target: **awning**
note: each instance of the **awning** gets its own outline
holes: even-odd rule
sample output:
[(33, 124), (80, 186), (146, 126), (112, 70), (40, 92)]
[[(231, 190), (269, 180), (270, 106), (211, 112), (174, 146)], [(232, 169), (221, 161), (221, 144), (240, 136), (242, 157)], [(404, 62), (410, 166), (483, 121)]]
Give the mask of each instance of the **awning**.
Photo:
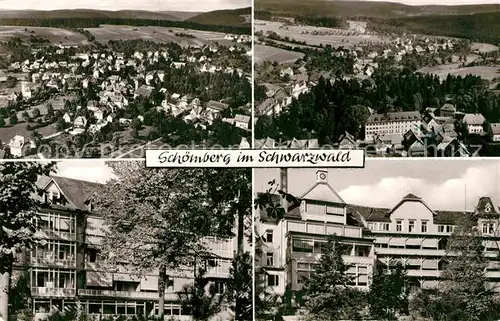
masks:
[(113, 275), (112, 273), (102, 272), (86, 271), (86, 285), (88, 286), (105, 287), (112, 287), (113, 285)]

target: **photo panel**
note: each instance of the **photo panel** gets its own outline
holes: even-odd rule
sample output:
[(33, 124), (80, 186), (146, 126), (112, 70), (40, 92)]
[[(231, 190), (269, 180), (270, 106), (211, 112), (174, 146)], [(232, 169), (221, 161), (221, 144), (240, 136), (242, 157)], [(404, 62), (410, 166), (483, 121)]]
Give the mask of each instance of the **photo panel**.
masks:
[(143, 158), (147, 149), (164, 149), (251, 148), (252, 72), (251, 0), (195, 1), (150, 0), (138, 1), (105, 0), (97, 1), (74, 0), (69, 1), (1, 0), (0, 5), (0, 158), (58, 159), (75, 158), (119, 158), (126, 159)]
[(458, 320), (498, 320), (499, 289), (500, 217), (500, 160), (484, 159), (471, 160), (401, 159), (386, 160), (368, 159), (364, 169), (289, 168), (273, 169), (256, 169), (254, 178), (255, 228), (255, 262), (256, 320), (385, 320), (389, 319), (422, 320), (443, 320), (451, 318)]
[(366, 1), (338, 1), (314, 0), (305, 2), (266, 0), (255, 0), (254, 34), (255, 38), (255, 148), (308, 149), (322, 148), (363, 149), (371, 157), (445, 157), (500, 156), (498, 147), (500, 112), (499, 79), (497, 71), (500, 65), (499, 57), (498, 36), (493, 30), (498, 27), (499, 8), (496, 0), (462, 1), (444, 0), (437, 5), (432, 1), (398, 0), (394, 2)]
[(202, 169), (196, 168), (166, 169), (148, 169), (142, 161), (65, 160), (57, 162), (0, 162), (0, 225), (5, 233), (0, 233), (0, 319), (5, 320), (110, 320), (208, 320), (212, 321), (253, 320), (253, 284), (252, 185), (250, 169)]

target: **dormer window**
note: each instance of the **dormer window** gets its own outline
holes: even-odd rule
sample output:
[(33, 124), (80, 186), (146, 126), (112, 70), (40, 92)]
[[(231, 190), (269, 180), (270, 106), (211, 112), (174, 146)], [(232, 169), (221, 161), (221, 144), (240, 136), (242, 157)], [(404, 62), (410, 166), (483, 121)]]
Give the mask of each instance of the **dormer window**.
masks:
[(491, 211), (491, 205), (490, 204), (486, 204), (485, 208), (485, 212), (488, 213), (492, 212)]

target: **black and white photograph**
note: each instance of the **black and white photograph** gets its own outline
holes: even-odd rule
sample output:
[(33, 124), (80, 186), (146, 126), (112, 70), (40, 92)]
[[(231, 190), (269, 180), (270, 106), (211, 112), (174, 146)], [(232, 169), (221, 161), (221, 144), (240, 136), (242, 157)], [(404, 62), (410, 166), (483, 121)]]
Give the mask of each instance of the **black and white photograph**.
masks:
[(499, 35), (500, 8), (497, 0), (445, 0), (437, 2), (429, 0), (357, 1), (314, 0), (297, 2), (290, 0), (254, 0), (255, 62), (255, 139), (254, 148), (307, 149), (321, 148), (364, 149), (368, 156), (383, 157), (401, 156), (416, 157), (434, 156), (445, 157), (500, 156), (500, 74)]
[(0, 162), (0, 321), (144, 321), (149, 320), (182, 321), (252, 321), (253, 282), (251, 169), (203, 169), (193, 168), (171, 169), (147, 169), (142, 161), (119, 161), (115, 162), (69, 160), (57, 162)]
[(143, 158), (146, 149), (168, 149), (172, 148), (201, 149), (216, 145), (228, 148), (250, 148), (251, 141), (252, 89), (252, 73), (251, 0), (207, 0), (203, 1), (147, 0), (75, 0), (71, 1), (51, 0), (1, 0), (0, 5), (0, 158), (58, 159), (75, 158)]
[(368, 160), (364, 169), (318, 169), (308, 168), (256, 169), (254, 176), (256, 235), (255, 265), (256, 320), (321, 321), (344, 320), (485, 320), (499, 320), (500, 267), (498, 260), (500, 241), (500, 161), (491, 159), (459, 160), (411, 160), (407, 159)]

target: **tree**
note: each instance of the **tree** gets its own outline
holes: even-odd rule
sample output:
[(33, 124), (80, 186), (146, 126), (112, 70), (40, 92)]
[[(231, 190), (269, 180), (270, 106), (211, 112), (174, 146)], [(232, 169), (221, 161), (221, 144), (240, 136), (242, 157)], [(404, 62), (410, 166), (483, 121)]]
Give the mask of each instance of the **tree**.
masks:
[(344, 248), (335, 235), (330, 235), (327, 242), (322, 249), (322, 254), (320, 259), (310, 278), (306, 280), (303, 287), (304, 301), (304, 306), (314, 320), (336, 320), (344, 318), (349, 307), (349, 298), (352, 290), (348, 285), (350, 279), (346, 273), (350, 267), (343, 262), (342, 255), (344, 252)]
[(489, 320), (494, 317), (495, 307), (493, 299), (493, 290), (487, 287), (485, 272), (488, 265), (488, 260), (483, 253), (483, 239), (481, 233), (477, 228), (477, 220), (470, 214), (463, 214), (449, 239), (447, 246), (445, 259), (448, 263), (442, 274), (443, 284), (440, 290), (440, 294), (442, 302), (446, 303), (450, 309), (447, 314), (456, 317), (452, 319), (464, 318), (468, 320)]
[(1, 128), (5, 127), (6, 123), (4, 119), (1, 117), (0, 118), (0, 128)]
[(399, 261), (394, 266), (391, 261), (390, 266), (378, 268), (373, 278), (370, 286), (369, 301), (371, 316), (377, 319), (390, 320), (397, 319), (397, 314), (408, 313), (408, 282), (405, 269)]
[(18, 123), (18, 118), (16, 113), (14, 113), (10, 115), (9, 119), (9, 123), (12, 125), (14, 125)]
[(52, 103), (48, 102), (50, 103), (47, 103), (46, 108), (47, 108), (47, 112), (46, 117), (50, 117), (54, 116), (54, 107), (53, 109)]
[(38, 191), (36, 184), (39, 175), (49, 175), (54, 169), (54, 163), (45, 164), (34, 162), (12, 162), (0, 164), (0, 316), (8, 321), (8, 312), (10, 287), (11, 283), (12, 269), (17, 254), (30, 247), (35, 241), (34, 235), (35, 229), (33, 217), (36, 217), (36, 210), (39, 202), (32, 197), (32, 194)]
[(104, 243), (103, 254), (113, 266), (126, 261), (133, 273), (140, 275), (153, 270), (159, 271), (158, 290), (160, 319), (164, 314), (164, 292), (170, 273), (182, 267), (196, 266), (213, 257), (203, 241), (204, 236), (231, 237), (234, 224), (234, 216), (217, 190), (208, 187), (224, 181), (215, 182), (214, 177), (221, 177), (227, 170), (189, 168), (183, 169), (146, 169), (142, 162), (113, 162), (109, 163), (117, 178), (110, 181), (96, 196), (96, 209), (105, 214), (105, 223), (108, 229)]
[[(233, 303), (232, 311), (236, 311), (235, 320), (248, 321), (254, 320), (253, 319), (253, 262), (252, 257), (248, 251), (244, 253), (236, 256), (233, 260), (232, 265), (230, 268), (230, 275), (226, 292), (227, 301)], [(234, 285), (239, 284), (239, 289)]]
[(34, 108), (32, 112), (33, 117), (35, 118), (40, 117), (41, 113), (39, 109), (38, 108)]
[(182, 308), (189, 310), (194, 320), (199, 321), (207, 321), (221, 310), (222, 295), (217, 293), (217, 289), (216, 284), (210, 281), (206, 276), (206, 269), (200, 268), (195, 276), (194, 284), (185, 286), (183, 291), (179, 294), (179, 298)]

